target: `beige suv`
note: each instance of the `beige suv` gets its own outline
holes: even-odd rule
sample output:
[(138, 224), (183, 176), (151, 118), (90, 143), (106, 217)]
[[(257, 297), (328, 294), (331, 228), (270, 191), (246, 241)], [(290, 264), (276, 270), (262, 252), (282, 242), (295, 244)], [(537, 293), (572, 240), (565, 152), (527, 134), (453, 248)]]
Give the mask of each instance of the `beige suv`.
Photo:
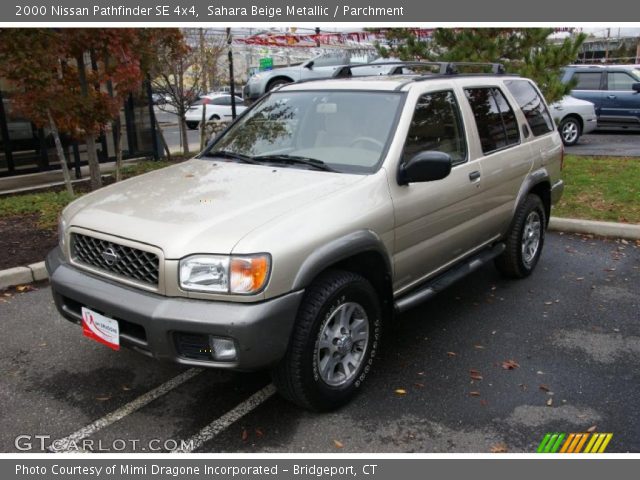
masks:
[(531, 80), (504, 74), (444, 74), (400, 75), (321, 80), (284, 86), (259, 100), (193, 160), (115, 184), (78, 199), (65, 209), (60, 222), (60, 245), (46, 259), (56, 305), (65, 318), (82, 325), (84, 335), (117, 350), (123, 345), (155, 358), (193, 366), (249, 371), (270, 368), (281, 395), (304, 407), (317, 410), (334, 408), (350, 399), (366, 379), (382, 340), (385, 325), (400, 313), (428, 299), (458, 279), (492, 260), (503, 274), (517, 279), (530, 275), (540, 258), (551, 205), (559, 199), (564, 185), (560, 177), (563, 146), (540, 92)]

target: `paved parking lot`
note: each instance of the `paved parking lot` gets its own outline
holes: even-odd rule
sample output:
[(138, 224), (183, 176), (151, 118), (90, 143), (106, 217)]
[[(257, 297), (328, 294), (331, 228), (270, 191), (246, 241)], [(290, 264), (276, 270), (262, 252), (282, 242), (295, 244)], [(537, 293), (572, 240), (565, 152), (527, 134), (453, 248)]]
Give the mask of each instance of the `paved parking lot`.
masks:
[(126, 440), (126, 449), (155, 447), (171, 449), (181, 440), (203, 452), (532, 452), (547, 431), (574, 432), (592, 428), (614, 434), (608, 452), (640, 452), (640, 411), (637, 406), (640, 389), (640, 247), (634, 243), (549, 233), (542, 260), (533, 276), (523, 281), (506, 281), (490, 266), (459, 282), (434, 300), (402, 316), (398, 325), (386, 333), (385, 347), (369, 380), (354, 402), (331, 414), (306, 413), (273, 394), (268, 374), (240, 374), (189, 369), (159, 363), (127, 350), (114, 352), (81, 336), (80, 328), (61, 318), (54, 309), (48, 286), (0, 298), (0, 333), (4, 343), (0, 357), (0, 451), (16, 451), (15, 438), (18, 434), (94, 440), (94, 449), (120, 448)]
[(640, 131), (597, 131), (581, 137), (577, 145), (566, 148), (566, 152), (571, 154), (580, 155), (615, 156), (633, 156), (640, 157)]

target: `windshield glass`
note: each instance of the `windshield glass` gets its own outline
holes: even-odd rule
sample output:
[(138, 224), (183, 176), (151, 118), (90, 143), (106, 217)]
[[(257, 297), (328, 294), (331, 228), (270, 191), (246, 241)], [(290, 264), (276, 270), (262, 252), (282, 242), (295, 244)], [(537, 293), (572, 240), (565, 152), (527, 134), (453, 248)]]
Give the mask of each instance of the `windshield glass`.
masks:
[(640, 81), (640, 69), (635, 69), (631, 70), (632, 77), (633, 75), (637, 81)]
[[(280, 155), (294, 156), (322, 162), (337, 171), (355, 173), (372, 173), (377, 169), (390, 140), (403, 94), (392, 92), (323, 91), (274, 92), (264, 99), (239, 120), (226, 134), (215, 142), (206, 153), (209, 157), (217, 152), (230, 152), (253, 158)], [(304, 164), (291, 164), (304, 169)]]

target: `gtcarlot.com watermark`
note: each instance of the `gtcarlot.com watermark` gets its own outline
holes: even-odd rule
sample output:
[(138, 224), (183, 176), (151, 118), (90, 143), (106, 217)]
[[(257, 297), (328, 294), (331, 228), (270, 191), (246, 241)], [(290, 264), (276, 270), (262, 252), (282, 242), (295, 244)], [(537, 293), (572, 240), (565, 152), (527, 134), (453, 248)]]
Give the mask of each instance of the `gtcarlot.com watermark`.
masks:
[(117, 438), (111, 441), (84, 439), (75, 440), (67, 438), (63, 439), (52, 439), (50, 435), (35, 434), (21, 434), (14, 438), (14, 446), (19, 451), (88, 452), (170, 452), (178, 450), (183, 451), (192, 451), (194, 447), (193, 441), (154, 438), (149, 440), (142, 441), (138, 439), (125, 439)]

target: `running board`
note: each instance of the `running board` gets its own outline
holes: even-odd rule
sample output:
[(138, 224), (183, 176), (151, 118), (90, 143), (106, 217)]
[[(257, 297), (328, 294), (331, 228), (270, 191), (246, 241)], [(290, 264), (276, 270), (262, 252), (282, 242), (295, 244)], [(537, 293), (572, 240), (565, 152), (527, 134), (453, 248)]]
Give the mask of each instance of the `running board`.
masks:
[(485, 250), (465, 260), (461, 263), (407, 294), (396, 301), (394, 306), (396, 313), (401, 313), (406, 311), (431, 298), (454, 283), (476, 270), (501, 254), (505, 249), (505, 243), (499, 243), (489, 249)]

